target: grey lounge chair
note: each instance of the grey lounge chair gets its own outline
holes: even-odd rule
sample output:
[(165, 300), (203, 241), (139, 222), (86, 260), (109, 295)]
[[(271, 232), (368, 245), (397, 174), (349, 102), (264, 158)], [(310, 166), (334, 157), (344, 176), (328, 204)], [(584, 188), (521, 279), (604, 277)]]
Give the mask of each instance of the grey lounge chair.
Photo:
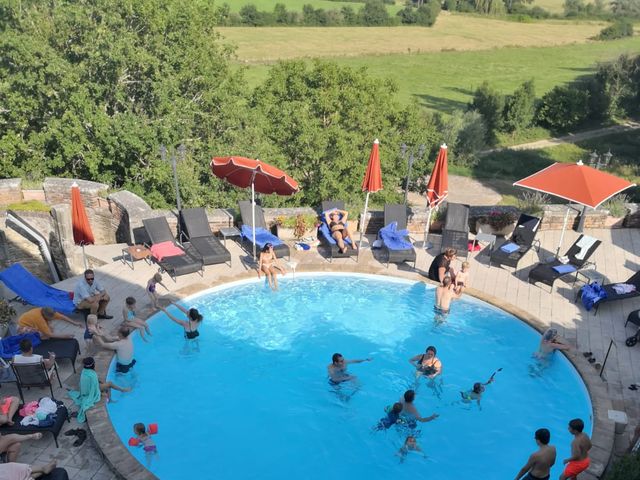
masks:
[(322, 213), (332, 209), (345, 210), (345, 205), (344, 201), (323, 201), (321, 206), (322, 210), (320, 217), (320, 225), (317, 236), (322, 246), (328, 250), (329, 255), (328, 259), (330, 263), (335, 258), (353, 258), (357, 261), (358, 251), (350, 247), (347, 248), (346, 252), (342, 253), (339, 248), (334, 238), (327, 234), (328, 230), (323, 229), (323, 224), (326, 225), (325, 219), (322, 214)]
[(448, 248), (454, 248), (458, 257), (468, 257), (469, 211), (469, 206), (464, 204), (452, 203), (448, 203), (445, 223), (442, 234), (441, 254)]
[(228, 262), (231, 267), (231, 254), (213, 234), (210, 229), (205, 208), (193, 208), (191, 209), (184, 209), (180, 212), (181, 230), (182, 240), (190, 243), (201, 256), (205, 265), (219, 264)]
[[(252, 227), (252, 207), (250, 201), (239, 201), (239, 207), (243, 225), (247, 225), (248, 227)], [(266, 230), (270, 230), (265, 221), (264, 213), (261, 207), (255, 204), (255, 224), (256, 228), (262, 228)], [(274, 252), (277, 258), (290, 257), (290, 248), (284, 243), (278, 245), (274, 245)], [(243, 248), (249, 253), (253, 253), (253, 245), (252, 238), (247, 238), (241, 236)], [(256, 244), (256, 252), (259, 252), (261, 248), (260, 245)]]
[(143, 224), (153, 245), (164, 242), (171, 242), (185, 252), (185, 255), (180, 255), (164, 257), (162, 260), (152, 257), (155, 263), (175, 280), (177, 276), (198, 272), (202, 276), (204, 265), (201, 257), (190, 244), (182, 244), (176, 241), (170, 229), (165, 217), (155, 217), (157, 218), (144, 219)]
[[(604, 284), (602, 286), (607, 296), (595, 303), (593, 307), (594, 315), (596, 315), (601, 304), (632, 298), (640, 296), (640, 272), (637, 272), (624, 282), (619, 282)], [(636, 286), (636, 290), (628, 293), (617, 294), (613, 286), (621, 283), (632, 285)], [(575, 300), (576, 302), (582, 295), (582, 289), (580, 289)], [(630, 313), (629, 318), (633, 317)], [(629, 319), (627, 321), (628, 324)]]
[[(404, 204), (385, 204), (384, 211), (384, 227), (388, 226), (391, 222), (397, 222), (397, 230), (403, 230), (407, 228), (407, 206)], [(417, 255), (415, 249), (412, 247), (408, 249), (391, 249), (383, 241), (382, 250), (387, 256), (387, 269), (390, 263), (394, 263), (413, 262), (413, 268), (415, 268)], [(405, 237), (406, 242), (411, 242), (409, 235)]]

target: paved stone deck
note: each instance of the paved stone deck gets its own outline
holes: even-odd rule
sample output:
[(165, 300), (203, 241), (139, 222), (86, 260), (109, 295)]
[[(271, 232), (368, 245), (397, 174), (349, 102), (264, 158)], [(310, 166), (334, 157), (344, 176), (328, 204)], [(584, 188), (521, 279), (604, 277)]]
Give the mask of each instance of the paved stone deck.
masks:
[[(543, 248), (539, 253), (532, 250), (520, 263), (520, 269), (516, 272), (506, 268), (488, 267), (485, 252), (471, 254), (471, 293), (509, 309), (540, 328), (553, 324), (577, 349), (568, 356), (579, 368), (597, 405), (595, 433), (601, 444), (592, 451), (598, 463), (604, 462), (613, 446), (613, 426), (606, 418), (609, 407), (627, 412), (630, 423), (620, 443), (627, 444), (640, 417), (640, 391), (632, 391), (627, 388), (631, 383), (640, 383), (640, 346), (629, 348), (624, 345), (625, 338), (633, 333), (632, 327), (623, 328), (627, 313), (640, 307), (640, 298), (603, 305), (596, 316), (573, 303), (575, 291), (573, 283), (557, 282), (553, 291), (526, 283), (527, 274), (532, 265), (554, 252), (561, 233), (557, 231), (545, 231), (540, 233)], [(20, 460), (32, 463), (43, 463), (55, 459), (69, 471), (71, 479), (105, 480), (118, 478), (96, 446), (96, 441), (109, 452), (109, 456), (120, 472), (126, 472), (126, 479), (155, 478), (140, 467), (122, 444), (110, 438), (111, 427), (104, 406), (97, 406), (89, 416), (89, 426), (96, 439), (89, 438), (82, 447), (72, 447), (73, 437), (60, 436), (60, 448), (56, 449), (51, 437), (47, 435), (41, 441), (25, 444)], [(597, 271), (614, 281), (624, 281), (639, 269), (640, 261), (640, 230), (632, 229), (594, 230), (585, 232), (603, 241), (593, 258), (597, 264)], [(318, 255), (316, 248), (308, 252), (292, 251), (292, 260), (298, 263), (296, 271), (352, 271), (400, 276), (415, 279), (423, 277), (432, 259), (432, 252), (419, 251), (416, 271), (405, 265), (392, 265), (388, 268), (373, 258), (370, 250), (363, 251), (359, 263), (346, 259), (334, 260), (331, 264)], [(97, 268), (97, 275), (112, 297), (110, 312), (116, 317), (107, 326), (114, 327), (121, 321), (120, 312), (125, 297), (132, 295), (139, 299), (139, 308), (146, 305), (144, 285), (158, 268), (143, 261), (136, 262), (133, 270), (119, 261)], [(178, 278), (176, 282), (165, 278), (172, 296), (181, 297), (221, 283), (254, 275), (245, 261), (246, 253), (234, 242), (228, 240), (227, 245), (233, 256), (233, 268), (226, 265), (208, 266), (203, 277), (194, 274)], [(580, 352), (591, 351), (601, 363), (612, 339), (614, 343), (601, 380), (595, 369), (585, 361)], [(71, 386), (78, 380), (66, 362), (62, 367), (61, 377)], [(84, 346), (81, 331), (63, 322), (56, 326), (57, 331), (74, 333)], [(109, 356), (104, 352), (97, 355), (99, 371), (105, 371)], [(563, 250), (567, 249), (579, 234), (569, 231), (565, 237)], [(72, 290), (77, 279), (67, 279), (56, 286)], [(32, 390), (26, 393), (27, 401), (41, 396), (43, 392)], [(118, 248), (112, 253), (106, 249), (101, 253), (109, 258), (118, 257)], [(15, 387), (4, 384), (2, 394), (11, 394)], [(73, 419), (68, 428), (79, 428)], [(64, 392), (55, 391), (57, 397), (64, 398)], [(437, 245), (440, 237), (432, 236)], [(88, 351), (83, 345), (83, 356)]]

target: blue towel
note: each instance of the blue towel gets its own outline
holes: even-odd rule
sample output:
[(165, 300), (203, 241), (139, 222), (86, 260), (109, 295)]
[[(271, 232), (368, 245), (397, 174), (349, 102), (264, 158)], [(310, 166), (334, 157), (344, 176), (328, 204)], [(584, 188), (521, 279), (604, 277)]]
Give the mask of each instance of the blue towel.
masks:
[(606, 292), (598, 282), (593, 282), (593, 283), (583, 286), (580, 291), (581, 297), (582, 302), (588, 312), (592, 309), (594, 305), (603, 299), (607, 298)]
[(515, 243), (510, 242), (501, 246), (500, 249), (502, 251), (510, 254), (516, 251), (521, 247)]
[[(326, 222), (325, 214), (332, 211), (337, 209), (334, 208), (326, 211), (322, 212), (321, 216), (320, 231), (324, 237), (330, 244), (337, 245), (336, 240), (332, 237), (331, 232)], [(351, 244), (351, 241), (348, 237), (344, 242), (349, 245)], [(347, 228), (349, 222), (345, 223), (345, 228)]]
[(22, 339), (30, 339), (33, 347), (40, 345), (41, 341), (39, 333), (26, 333), (24, 334), (16, 335), (7, 337), (0, 340), (0, 357), (7, 359), (12, 359), (16, 355), (21, 353), (19, 345)]
[[(272, 243), (274, 247), (284, 243), (276, 236), (272, 234), (265, 229), (260, 227), (256, 227), (255, 232), (255, 241), (256, 245), (262, 248), (267, 243)], [(251, 243), (253, 240), (253, 231), (251, 227), (247, 225), (242, 225), (241, 230), (242, 237), (247, 238)]]
[(54, 288), (48, 285), (33, 275), (19, 263), (11, 266), (0, 273), (0, 280), (10, 289), (31, 305), (42, 307), (50, 307), (59, 312), (67, 313), (71, 313), (75, 310), (75, 306), (72, 301), (69, 292)]
[(385, 245), (390, 250), (405, 250), (412, 249), (412, 244), (405, 239), (408, 235), (408, 230), (397, 230), (397, 222), (392, 222), (383, 228), (378, 232)]
[(568, 265), (559, 265), (552, 268), (558, 273), (561, 274), (565, 274), (570, 273), (576, 271), (576, 267), (570, 264), (566, 264)]

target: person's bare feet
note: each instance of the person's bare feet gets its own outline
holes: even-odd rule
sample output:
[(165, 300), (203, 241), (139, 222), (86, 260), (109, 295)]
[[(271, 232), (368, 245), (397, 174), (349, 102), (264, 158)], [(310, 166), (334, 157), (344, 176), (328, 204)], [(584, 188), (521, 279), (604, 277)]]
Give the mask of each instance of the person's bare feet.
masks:
[(56, 467), (56, 461), (53, 461), (43, 467), (42, 469), (44, 474), (48, 474), (52, 472)]
[(130, 392), (132, 390), (131, 387), (121, 387), (123, 393), (124, 392)]
[(29, 435), (29, 436), (31, 439), (38, 440), (42, 438), (43, 434), (39, 432)]

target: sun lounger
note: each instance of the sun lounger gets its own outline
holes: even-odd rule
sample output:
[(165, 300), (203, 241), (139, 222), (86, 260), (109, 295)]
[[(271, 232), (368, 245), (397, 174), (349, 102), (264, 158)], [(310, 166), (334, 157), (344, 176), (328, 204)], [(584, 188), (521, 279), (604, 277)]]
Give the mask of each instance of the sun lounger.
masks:
[[(565, 256), (568, 258), (568, 263), (563, 263), (558, 258), (549, 263), (539, 263), (529, 272), (528, 281), (533, 284), (538, 283), (542, 283), (550, 286), (552, 291), (554, 282), (558, 279), (567, 275), (576, 274), (580, 270), (596, 264), (589, 261), (589, 259), (601, 243), (601, 241), (581, 234), (574, 244), (570, 247)], [(568, 266), (571, 271), (562, 271), (562, 266)], [(581, 247), (584, 241), (590, 244), (586, 247)]]
[(152, 255), (152, 260), (163, 270), (172, 277), (174, 281), (177, 276), (198, 272), (202, 275), (204, 265), (202, 259), (192, 246), (188, 244), (182, 244), (176, 241), (170, 229), (167, 221), (165, 217), (158, 217), (149, 219), (143, 219), (143, 224), (153, 245), (166, 244), (181, 254), (165, 256), (161, 256), (157, 253)]
[[(256, 248), (258, 253), (266, 243), (272, 243), (275, 254), (277, 258), (290, 257), (290, 249), (284, 242), (270, 232), (266, 223), (263, 210), (260, 206), (255, 205)], [(253, 249), (252, 214), (252, 207), (250, 201), (240, 201), (239, 206), (242, 222), (243, 222), (241, 239), (243, 248), (248, 252), (252, 253)]]
[(378, 236), (382, 241), (382, 251), (387, 255), (387, 269), (390, 263), (395, 263), (412, 262), (415, 269), (417, 256), (415, 250), (412, 245), (407, 230), (407, 206), (404, 204), (386, 204), (384, 208), (384, 227), (380, 231)]
[(469, 211), (469, 206), (464, 204), (448, 203), (445, 224), (442, 233), (441, 254), (448, 248), (454, 248), (458, 257), (468, 257)]
[(182, 240), (189, 242), (201, 256), (205, 265), (219, 264), (228, 262), (231, 266), (231, 254), (213, 234), (210, 229), (206, 212), (204, 208), (193, 208), (191, 209), (183, 209), (180, 214)]
[(64, 424), (65, 420), (70, 423), (67, 409), (63, 402), (57, 400), (58, 408), (56, 414), (56, 418), (52, 426), (42, 427), (32, 425), (28, 426), (23, 426), (19, 424), (23, 417), (16, 413), (13, 418), (14, 425), (10, 426), (6, 425), (0, 426), (0, 433), (3, 435), (12, 433), (19, 434), (31, 434), (41, 432), (50, 432), (53, 436), (57, 448), (59, 446), (57, 438)]
[[(345, 209), (345, 205), (343, 201), (323, 201), (321, 206), (322, 210), (320, 217), (320, 224), (317, 235), (320, 242), (323, 247), (328, 250), (328, 258), (329, 262), (332, 262), (333, 258), (353, 258), (357, 260), (357, 250), (351, 248), (351, 242), (347, 240), (345, 243), (348, 245), (346, 252), (342, 253), (339, 248), (335, 239), (331, 235), (330, 231), (323, 213), (334, 209), (343, 210)], [(352, 228), (349, 232), (353, 233)]]
[(33, 353), (47, 357), (49, 352), (52, 352), (56, 354), (56, 360), (58, 361), (62, 359), (68, 359), (71, 363), (74, 373), (76, 372), (75, 364), (77, 356), (80, 352), (80, 347), (78, 342), (75, 338), (65, 339), (51, 338), (53, 339), (48, 339), (42, 340), (40, 344), (33, 348)]
[[(624, 282), (611, 283), (602, 285), (602, 290), (607, 295), (593, 304), (594, 315), (597, 314), (599, 308), (602, 304), (615, 301), (623, 300), (640, 296), (640, 272), (637, 272)], [(633, 285), (637, 288), (635, 290), (627, 293), (616, 293), (614, 286), (619, 284), (626, 284)], [(582, 289), (580, 289), (576, 297), (576, 301), (582, 297)]]
[(540, 247), (540, 241), (535, 239), (541, 223), (540, 218), (522, 213), (519, 218), (513, 233), (510, 238), (494, 249), (491, 254), (489, 264), (506, 265), (516, 269), (519, 262), (529, 251), (537, 243), (537, 251)]

